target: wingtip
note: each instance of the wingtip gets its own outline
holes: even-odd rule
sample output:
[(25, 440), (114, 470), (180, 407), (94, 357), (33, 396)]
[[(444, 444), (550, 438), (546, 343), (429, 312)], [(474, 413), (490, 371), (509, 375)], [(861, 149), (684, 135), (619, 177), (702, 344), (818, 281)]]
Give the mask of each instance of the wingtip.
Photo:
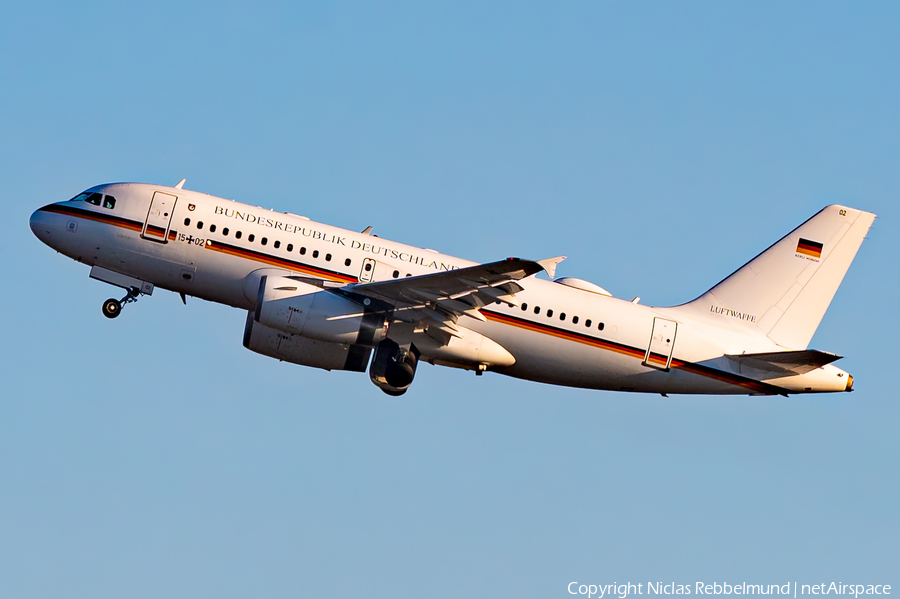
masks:
[(564, 255), (537, 261), (537, 264), (541, 266), (548, 274), (549, 278), (554, 278), (558, 264), (568, 257)]

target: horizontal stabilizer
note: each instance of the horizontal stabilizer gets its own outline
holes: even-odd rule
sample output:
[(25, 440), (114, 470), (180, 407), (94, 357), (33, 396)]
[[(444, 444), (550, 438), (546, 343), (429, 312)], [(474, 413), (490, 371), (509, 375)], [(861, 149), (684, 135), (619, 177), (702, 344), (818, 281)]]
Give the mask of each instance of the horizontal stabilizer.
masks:
[(760, 370), (781, 373), (787, 375), (804, 374), (843, 358), (835, 354), (814, 350), (771, 352), (750, 354), (728, 355), (727, 357), (741, 365)]

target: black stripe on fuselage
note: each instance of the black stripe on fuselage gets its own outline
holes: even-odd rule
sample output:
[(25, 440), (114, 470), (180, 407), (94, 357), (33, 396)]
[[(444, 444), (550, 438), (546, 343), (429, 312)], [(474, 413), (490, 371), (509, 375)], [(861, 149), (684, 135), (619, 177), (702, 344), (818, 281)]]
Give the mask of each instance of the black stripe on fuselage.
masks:
[[(355, 277), (335, 270), (327, 269), (288, 259), (263, 252), (253, 250), (216, 240), (207, 239), (206, 249), (217, 250), (224, 250), (228, 253), (266, 264), (279, 265), (336, 280), (350, 283), (359, 280)], [(143, 231), (143, 222), (75, 207), (58, 205), (53, 204), (40, 209), (42, 211), (82, 218), (115, 226), (139, 232)], [(168, 240), (174, 240), (177, 234), (175, 231), (169, 231)], [(161, 236), (165, 229), (149, 226), (148, 229), (158, 230)]]
[(129, 219), (113, 215), (77, 207), (52, 204), (39, 209), (39, 211), (77, 217), (138, 231), (143, 230), (143, 222)]
[(252, 250), (215, 240), (207, 240), (206, 249), (217, 251), (259, 262), (305, 272), (339, 281), (350, 283), (358, 281), (356, 277), (334, 270), (327, 269), (273, 255), (263, 252)]
[[(109, 225), (141, 233), (145, 223), (118, 216), (71, 206), (54, 205), (42, 207), (40, 211), (74, 217)], [(161, 242), (165, 233), (165, 228), (148, 225), (147, 233), (151, 234), (148, 238), (153, 241)], [(168, 241), (175, 241), (178, 232), (170, 229), (167, 237)], [(157, 231), (159, 235), (151, 235)]]

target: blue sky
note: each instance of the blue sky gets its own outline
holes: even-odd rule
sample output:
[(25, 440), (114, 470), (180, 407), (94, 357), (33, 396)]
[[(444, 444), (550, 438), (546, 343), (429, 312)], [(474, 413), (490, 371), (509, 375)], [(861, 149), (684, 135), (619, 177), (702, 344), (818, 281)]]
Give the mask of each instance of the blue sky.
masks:
[[(898, 409), (892, 352), (898, 331), (895, 249), (900, 148), (899, 13), (892, 3), (302, 3), (35, 3), (8, 5), (0, 22), (0, 173), (3, 181), (6, 341), (0, 349), (0, 597), (73, 597), (565, 597), (568, 582), (703, 581), (898, 584)], [(878, 213), (876, 222), (811, 345), (838, 354), (858, 383), (853, 395), (780, 398), (671, 397), (573, 390), (424, 366), (407, 396), (388, 399), (362, 375), (313, 371), (254, 355), (241, 347), (243, 313), (159, 291), (110, 322), (100, 314), (100, 302), (115, 292), (33, 238), (26, 222), (33, 209), (101, 182), (130, 180), (173, 184), (184, 176), (188, 188), (291, 212), (472, 259), (568, 255), (558, 274), (594, 280), (617, 296), (663, 306), (690, 300), (826, 204), (838, 202)]]

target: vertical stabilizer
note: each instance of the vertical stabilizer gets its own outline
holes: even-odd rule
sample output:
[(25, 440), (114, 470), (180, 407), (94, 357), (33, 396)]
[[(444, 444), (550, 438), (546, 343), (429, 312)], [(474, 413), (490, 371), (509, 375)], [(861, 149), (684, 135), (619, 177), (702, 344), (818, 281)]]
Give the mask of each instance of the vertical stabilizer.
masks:
[(781, 346), (794, 350), (806, 349), (813, 335), (875, 218), (875, 214), (833, 204), (825, 208), (687, 306), (722, 321), (757, 329)]

